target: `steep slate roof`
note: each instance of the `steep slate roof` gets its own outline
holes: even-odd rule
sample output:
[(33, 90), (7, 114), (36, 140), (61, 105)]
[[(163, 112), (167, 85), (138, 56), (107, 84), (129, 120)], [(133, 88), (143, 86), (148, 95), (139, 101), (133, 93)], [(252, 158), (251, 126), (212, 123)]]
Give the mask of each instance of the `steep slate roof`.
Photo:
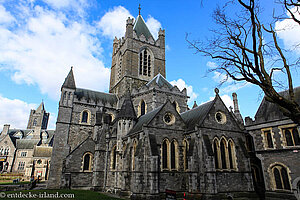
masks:
[(183, 113), (181, 113), (181, 116), (184, 121), (186, 124), (188, 129), (190, 130), (194, 128), (196, 124), (200, 124), (204, 119), (207, 114), (214, 103), (216, 101), (214, 100), (207, 102), (197, 107), (187, 111)]
[(38, 146), (37, 145), (34, 149), (33, 157), (51, 157), (52, 151), (52, 147)]
[(147, 114), (140, 116), (142, 117), (139, 117), (138, 121), (133, 128), (129, 131), (128, 135), (130, 135), (131, 134), (142, 130), (143, 125), (145, 125), (149, 123), (161, 109), (164, 105), (163, 105), (159, 106), (159, 107), (155, 109), (150, 112), (146, 113)]
[(71, 67), (71, 69), (69, 73), (65, 79), (64, 84), (63, 82), (62, 88), (67, 88), (74, 89), (76, 88), (75, 81), (73, 73), (73, 67)]
[(133, 29), (136, 33), (139, 38), (142, 34), (147, 38), (145, 39), (147, 39), (151, 37), (153, 38), (153, 37), (148, 28), (144, 20), (141, 15), (138, 15), (138, 16), (135, 22)]
[(17, 149), (33, 149), (35, 145), (37, 145), (38, 144), (40, 140), (38, 139), (18, 139), (16, 142)]
[(153, 79), (149, 81), (146, 85), (149, 86), (153, 83), (156, 83), (159, 87), (163, 87), (161, 86), (165, 85), (171, 89), (174, 87), (172, 84), (170, 84), (160, 73), (156, 75)]
[(112, 105), (118, 101), (118, 99), (116, 95), (114, 94), (106, 93), (95, 91), (85, 89), (77, 88), (76, 87), (75, 94), (80, 100), (83, 96), (84, 97), (87, 99), (91, 99), (95, 101), (95, 102), (102, 101), (104, 103), (108, 102)]
[(121, 108), (116, 118), (116, 119), (123, 118), (137, 119), (137, 118), (134, 108), (131, 98), (129, 93), (126, 93), (126, 96), (123, 103)]
[[(273, 120), (274, 116), (280, 118), (278, 119), (286, 118), (288, 117), (284, 116), (277, 105), (266, 100), (265, 97), (264, 97), (255, 115), (255, 119), (258, 119), (259, 121), (262, 119), (267, 120), (265, 121), (272, 120)], [(294, 87), (295, 98), (297, 103), (300, 104), (300, 87), (296, 87), (295, 89)], [(284, 90), (286, 91), (279, 92), (279, 94), (284, 96), (285, 97), (289, 96), (288, 95), (288, 90)], [(273, 113), (276, 113), (276, 115), (271, 114)]]
[(45, 110), (44, 105), (44, 103), (42, 102), (37, 109), (36, 112), (40, 113), (40, 112)]

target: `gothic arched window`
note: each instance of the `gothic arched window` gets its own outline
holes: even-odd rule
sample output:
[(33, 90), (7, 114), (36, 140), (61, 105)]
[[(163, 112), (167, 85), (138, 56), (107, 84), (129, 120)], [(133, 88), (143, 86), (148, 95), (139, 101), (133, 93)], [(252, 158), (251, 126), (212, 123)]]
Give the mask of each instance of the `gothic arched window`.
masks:
[(150, 51), (146, 49), (144, 49), (140, 52), (139, 59), (140, 63), (139, 64), (139, 75), (147, 76), (150, 77), (151, 75), (151, 58), (152, 60), (151, 56)]
[(300, 145), (300, 140), (299, 133), (297, 129), (298, 128), (293, 128), (292, 133), (294, 141), (295, 146), (296, 145)]
[(136, 170), (135, 169), (135, 154), (137, 145), (137, 141), (135, 140), (133, 141), (132, 150), (132, 171)]
[(141, 115), (144, 115), (145, 113), (145, 102), (143, 100), (141, 103)]
[(267, 147), (270, 148), (274, 148), (273, 143), (271, 132), (272, 131), (267, 130), (269, 131), (265, 131), (265, 134), (267, 142)]
[(285, 167), (281, 165), (275, 165), (272, 169), (273, 177), (275, 185), (274, 185), (276, 190), (277, 189), (289, 190), (291, 189), (290, 182), (288, 174), (286, 167)]
[(82, 116), (82, 118), (81, 122), (86, 123), (87, 123), (88, 117), (88, 112), (87, 111), (83, 111)]
[(220, 143), (220, 147), (221, 159), (221, 163), (222, 169), (227, 169), (226, 154), (226, 142), (223, 138)]
[(116, 145), (115, 145), (112, 150), (111, 155), (111, 166), (114, 171), (116, 169), (117, 155), (116, 149)]
[(33, 122), (33, 126), (36, 126), (37, 124), (37, 119), (35, 118)]
[(167, 139), (163, 141), (162, 148), (162, 167), (163, 169), (167, 169), (169, 168), (168, 165), (168, 158), (169, 160), (168, 155), (168, 151), (169, 153), (168, 149), (169, 145), (169, 141)]
[(286, 142), (287, 146), (293, 146), (293, 142), (292, 137), (290, 130), (285, 130), (285, 134)]
[(213, 148), (214, 152), (215, 166), (216, 169), (220, 169), (219, 160), (219, 144), (217, 139), (214, 140)]
[(92, 154), (90, 153), (86, 153), (85, 155), (84, 153), (83, 160), (83, 171), (91, 171), (92, 159)]
[(141, 100), (138, 107), (138, 116), (142, 116), (142, 115), (146, 114), (147, 110), (147, 106), (144, 100)]
[(229, 165), (230, 169), (232, 169), (236, 168), (235, 152), (235, 148), (234, 144), (232, 140), (229, 140), (228, 145), (228, 149)]
[(289, 128), (283, 129), (284, 137), (285, 138), (286, 146), (296, 146), (300, 145), (300, 141), (299, 132), (298, 133), (297, 127), (291, 127), (293, 128)]
[(171, 169), (177, 169), (177, 154), (176, 156), (177, 152), (177, 144), (176, 140), (173, 140), (171, 143), (170, 160), (171, 158), (170, 162), (171, 160)]

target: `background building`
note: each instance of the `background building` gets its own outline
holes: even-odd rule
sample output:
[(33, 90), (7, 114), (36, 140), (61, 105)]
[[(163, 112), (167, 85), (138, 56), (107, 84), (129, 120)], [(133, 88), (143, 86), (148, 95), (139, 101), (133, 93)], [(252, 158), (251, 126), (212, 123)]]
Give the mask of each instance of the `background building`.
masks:
[(43, 101), (36, 110), (31, 110), (28, 122), (28, 126), (26, 130), (18, 129), (10, 129), (10, 125), (5, 125), (1, 133), (0, 138), (0, 167), (1, 173), (10, 172), (19, 173), (24, 174), (25, 179), (28, 179), (33, 176), (39, 176), (43, 179), (48, 179), (49, 170), (51, 157), (53, 140), (54, 136), (54, 130), (47, 130), (47, 126), (49, 117), (49, 113), (47, 113), (44, 107)]

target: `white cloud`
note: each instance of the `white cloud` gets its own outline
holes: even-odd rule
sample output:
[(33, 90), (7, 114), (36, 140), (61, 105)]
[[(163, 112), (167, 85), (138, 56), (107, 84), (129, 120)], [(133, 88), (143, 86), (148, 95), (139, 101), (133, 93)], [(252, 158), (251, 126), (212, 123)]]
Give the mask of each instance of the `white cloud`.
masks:
[(192, 105), (192, 104), (197, 97), (199, 95), (193, 91), (193, 87), (189, 85), (186, 84), (184, 80), (180, 79), (176, 80), (178, 81), (174, 80), (170, 82), (172, 85), (176, 85), (180, 90), (183, 90), (185, 87), (187, 90), (187, 94), (190, 98), (189, 97), (188, 103), (191, 107)]
[(230, 105), (233, 109), (233, 101), (229, 95), (223, 95), (221, 96), (220, 96), (223, 101), (229, 110)]
[[(224, 73), (222, 73), (218, 71), (212, 71), (213, 75), (212, 79), (218, 84), (221, 84), (220, 89), (220, 93), (224, 93), (223, 94), (235, 92), (240, 89), (244, 87), (252, 85), (250, 84), (252, 83), (244, 82), (237, 82), (232, 79), (233, 78), (227, 77), (228, 76)], [(215, 62), (208, 61), (206, 65), (211, 69), (215, 69), (219, 67), (218, 66)]]
[(208, 61), (206, 65), (211, 69), (214, 69), (218, 67), (218, 65), (214, 62)]
[(242, 88), (251, 86), (252, 84), (248, 82), (239, 82), (237, 83), (232, 83), (228, 85), (224, 86), (226, 85), (222, 85), (220, 89), (220, 93), (231, 93), (235, 92), (240, 89)]
[(77, 14), (82, 15), (84, 14), (84, 8), (85, 8), (89, 5), (87, 0), (42, 0), (46, 3), (53, 8), (59, 10), (63, 9), (66, 10), (72, 10), (76, 12)]
[[(277, 31), (278, 37), (283, 40), (285, 47), (291, 49), (295, 49), (295, 53), (296, 51), (299, 55), (300, 53), (300, 46), (299, 48), (300, 40), (300, 36), (299, 38), (300, 32), (300, 26), (294, 20), (288, 19), (287, 19), (280, 21), (276, 22), (275, 27), (275, 28)], [(296, 8), (294, 8), (293, 7), (292, 12), (294, 12), (297, 19), (300, 19), (300, 17), (299, 12), (295, 12), (296, 10)], [(290, 14), (288, 13), (287, 14), (290, 18)]]
[[(106, 13), (100, 20), (97, 24), (100, 29), (101, 30), (103, 35), (112, 39), (115, 37), (120, 38), (124, 36), (125, 35), (126, 27), (126, 20), (129, 18), (127, 17), (134, 18), (128, 10), (122, 6), (117, 6), (107, 12)], [(145, 23), (149, 29), (149, 30), (155, 39), (157, 39), (159, 29), (162, 27), (160, 22), (154, 18), (150, 15), (149, 15)]]
[(6, 10), (4, 6), (0, 5), (0, 24), (9, 23), (13, 22), (14, 21), (15, 21), (14, 17)]
[(159, 38), (158, 37), (158, 32), (161, 27), (162, 29), (161, 23), (150, 15), (149, 15), (146, 21), (146, 24), (149, 30), (155, 39)]
[[(228, 109), (229, 109), (229, 107), (235, 108), (233, 106), (233, 101), (229, 95), (225, 94), (226, 95), (222, 95), (220, 96), (222, 100)], [(210, 101), (214, 99), (215, 97), (216, 96), (208, 98), (210, 99)], [(203, 104), (202, 102), (201, 104)]]
[(16, 29), (11, 30), (10, 26), (0, 25), (0, 61), (2, 69), (10, 70), (12, 74), (12, 78), (16, 83), (37, 84), (42, 92), (47, 94), (54, 99), (58, 99), (61, 86), (72, 65), (74, 66), (75, 80), (77, 86), (98, 90), (107, 90), (109, 81), (109, 69), (104, 67), (103, 62), (99, 59), (102, 50), (100, 42), (95, 35), (97, 31), (95, 29), (84, 22), (79, 22), (68, 19), (63, 13), (58, 14), (38, 6), (34, 6), (31, 11), (31, 15), (25, 20), (19, 23), (23, 23)]
[(8, 124), (12, 125), (9, 127), (14, 128), (21, 128), (23, 129), (27, 127), (28, 117), (29, 119), (29, 114), (31, 109), (34, 109), (38, 106), (35, 104), (29, 104), (25, 102), (18, 99), (9, 99), (4, 97), (0, 95), (0, 111), (1, 109), (0, 116), (0, 130), (2, 129), (4, 124)]
[(100, 20), (98, 23), (98, 26), (101, 30), (103, 35), (108, 37), (112, 39), (112, 38), (116, 37), (120, 38), (124, 36), (125, 35), (126, 27), (126, 19), (127, 21), (128, 17), (133, 18), (133, 17), (127, 9), (121, 6), (117, 6), (119, 7), (114, 7), (113, 9), (108, 11)]

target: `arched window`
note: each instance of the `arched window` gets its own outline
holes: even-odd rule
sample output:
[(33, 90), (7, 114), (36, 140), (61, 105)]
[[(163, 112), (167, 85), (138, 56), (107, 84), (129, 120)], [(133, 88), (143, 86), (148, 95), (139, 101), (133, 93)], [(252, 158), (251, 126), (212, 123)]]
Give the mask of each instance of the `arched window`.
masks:
[(162, 167), (163, 169), (167, 169), (169, 168), (168, 165), (169, 162), (167, 161), (169, 160), (168, 155), (169, 150), (168, 149), (169, 145), (169, 141), (166, 139), (165, 139), (162, 144)]
[(235, 148), (234, 144), (232, 140), (229, 140), (228, 145), (228, 149), (229, 165), (230, 169), (235, 169), (236, 167), (236, 163)]
[(135, 140), (133, 141), (132, 150), (132, 171), (136, 170), (135, 169), (135, 154), (137, 145), (137, 141)]
[(216, 169), (220, 169), (219, 158), (219, 143), (217, 139), (215, 139), (214, 142), (213, 146), (214, 152), (215, 167)]
[(295, 146), (296, 145), (300, 145), (300, 142), (299, 133), (297, 129), (298, 128), (293, 128), (292, 133), (294, 141)]
[(299, 132), (297, 128), (298, 127), (288, 127), (290, 128), (285, 128), (280, 131), (283, 133), (283, 136), (285, 140), (285, 145), (288, 146), (298, 146), (300, 145), (300, 141)]
[(285, 134), (286, 142), (287, 146), (293, 146), (293, 141), (292, 136), (290, 130), (285, 130)]
[(33, 122), (33, 126), (36, 126), (37, 124), (37, 119), (35, 118)]
[(88, 112), (87, 111), (83, 111), (82, 113), (82, 117), (81, 122), (83, 123), (87, 123), (88, 119)]
[(90, 153), (85, 153), (83, 157), (83, 171), (91, 171), (92, 167), (92, 154)]
[(221, 159), (221, 165), (222, 169), (227, 169), (226, 154), (226, 142), (223, 138), (220, 143), (220, 147)]
[(145, 101), (143, 100), (141, 100), (138, 106), (138, 116), (141, 116), (147, 113), (147, 105)]
[(253, 140), (252, 136), (248, 134), (247, 136), (246, 134), (246, 146), (247, 150), (251, 152), (252, 151), (254, 151), (254, 147)]
[(286, 167), (285, 167), (281, 165), (275, 165), (272, 169), (273, 177), (275, 185), (274, 189), (278, 189), (289, 190), (291, 189), (290, 182), (288, 174)]
[(142, 99), (141, 106), (141, 115), (144, 115), (145, 113), (145, 103)]
[(272, 138), (271, 132), (270, 131), (266, 131), (265, 133), (266, 135), (267, 143), (267, 147), (270, 148), (274, 148)]
[(183, 147), (184, 145), (183, 149), (184, 163), (184, 170), (187, 170), (188, 168), (188, 159), (187, 155), (189, 148), (189, 146), (187, 140), (183, 140)]
[(116, 149), (116, 145), (115, 145), (112, 150), (111, 155), (111, 167), (114, 171), (116, 169), (117, 155)]
[(177, 141), (175, 140), (174, 139), (171, 143), (170, 160), (171, 158), (171, 169), (177, 169)]
[(139, 59), (140, 60), (139, 67), (139, 74), (141, 75), (150, 77), (151, 75), (151, 55), (149, 51), (150, 50), (144, 49), (140, 52)]

